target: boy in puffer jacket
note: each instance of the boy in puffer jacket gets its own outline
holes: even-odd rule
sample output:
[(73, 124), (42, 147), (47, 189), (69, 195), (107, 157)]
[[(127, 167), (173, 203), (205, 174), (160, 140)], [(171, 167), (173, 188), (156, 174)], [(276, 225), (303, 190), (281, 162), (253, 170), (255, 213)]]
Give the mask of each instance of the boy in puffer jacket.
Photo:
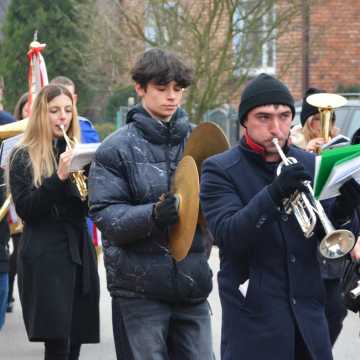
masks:
[(191, 131), (191, 127), (186, 113), (180, 106), (184, 90), (192, 82), (192, 71), (174, 54), (158, 49), (146, 51), (139, 59), (132, 70), (135, 89), (142, 102), (128, 112), (127, 124), (106, 139), (97, 151), (89, 176), (89, 194), (90, 214), (105, 238), (104, 247), (108, 286), (112, 299), (114, 337), (118, 359), (144, 360), (149, 359), (203, 359), (212, 359), (211, 329), (208, 304), (206, 300), (212, 288), (212, 274), (207, 262), (200, 230), (196, 231), (191, 249), (185, 259), (176, 263), (169, 253), (169, 227), (179, 221), (175, 196), (170, 191), (170, 183)]

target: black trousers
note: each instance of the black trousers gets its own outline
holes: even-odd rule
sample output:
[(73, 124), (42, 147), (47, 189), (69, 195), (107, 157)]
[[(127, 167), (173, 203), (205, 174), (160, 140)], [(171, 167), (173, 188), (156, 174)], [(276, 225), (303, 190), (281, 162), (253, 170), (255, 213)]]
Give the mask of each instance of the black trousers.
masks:
[(347, 312), (341, 293), (341, 285), (339, 279), (324, 279), (324, 282), (326, 293), (325, 313), (327, 320), (329, 329), (330, 339), (332, 346), (334, 345), (341, 331), (343, 326), (343, 322), (347, 314)]
[(11, 237), (13, 244), (14, 249), (9, 259), (9, 285), (8, 300), (8, 304), (12, 302), (13, 300), (13, 292), (15, 277), (17, 273), (17, 263), (18, 251), (19, 243), (21, 240), (22, 233), (18, 233), (11, 236)]
[(294, 360), (312, 360), (312, 358), (302, 337), (300, 332), (298, 328), (296, 326), (295, 335), (295, 356)]
[(45, 360), (79, 360), (80, 350), (81, 344), (72, 344), (69, 339), (53, 339), (45, 341)]

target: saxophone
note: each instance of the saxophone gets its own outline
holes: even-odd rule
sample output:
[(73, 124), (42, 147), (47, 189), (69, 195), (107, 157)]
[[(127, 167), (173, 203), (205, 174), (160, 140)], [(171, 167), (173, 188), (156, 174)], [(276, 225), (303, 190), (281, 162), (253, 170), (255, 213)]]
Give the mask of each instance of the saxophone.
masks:
[[(72, 172), (70, 176), (71, 180), (75, 185), (82, 201), (85, 201), (88, 195), (88, 192), (86, 182), (86, 177), (84, 173), (84, 170), (78, 170), (73, 172)], [(64, 125), (61, 124), (60, 127), (63, 133), (64, 138), (68, 148), (73, 149), (70, 138), (68, 136), (64, 128)], [(74, 143), (76, 144), (77, 143), (76, 139), (74, 139)]]

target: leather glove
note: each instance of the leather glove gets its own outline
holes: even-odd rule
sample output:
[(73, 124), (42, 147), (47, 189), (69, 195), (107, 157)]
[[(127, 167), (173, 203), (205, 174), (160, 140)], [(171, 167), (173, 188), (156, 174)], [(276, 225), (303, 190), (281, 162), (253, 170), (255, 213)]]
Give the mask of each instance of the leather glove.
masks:
[(337, 198), (334, 207), (334, 217), (336, 221), (340, 224), (344, 223), (351, 219), (355, 209), (360, 205), (360, 186), (354, 178), (351, 178), (342, 185), (339, 190), (341, 195)]
[(307, 192), (308, 190), (303, 181), (311, 180), (311, 175), (305, 169), (303, 165), (299, 163), (295, 163), (287, 166), (283, 166), (280, 175), (276, 177), (273, 181), (268, 187), (268, 189), (273, 200), (276, 204), (280, 205), (284, 199), (288, 198), (297, 190), (301, 192)]
[(167, 226), (175, 224), (178, 220), (178, 201), (175, 195), (171, 194), (172, 193), (168, 193), (161, 197), (160, 201), (155, 204), (152, 215), (156, 225), (161, 229), (165, 228)]

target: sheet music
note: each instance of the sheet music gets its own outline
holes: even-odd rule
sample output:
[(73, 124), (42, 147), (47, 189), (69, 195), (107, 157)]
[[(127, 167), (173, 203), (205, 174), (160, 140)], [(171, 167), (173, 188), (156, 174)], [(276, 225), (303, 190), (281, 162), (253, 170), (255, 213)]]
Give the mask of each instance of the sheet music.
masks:
[(6, 166), (8, 161), (8, 158), (10, 154), (15, 147), (20, 141), (23, 135), (24, 134), (20, 134), (13, 137), (8, 138), (2, 141), (1, 147), (0, 150), (0, 167), (4, 169), (5, 169)]
[(351, 160), (334, 166), (331, 172), (325, 185), (324, 186), (319, 198), (320, 200), (324, 200), (330, 198), (340, 195), (339, 188), (347, 181), (353, 177), (360, 184), (360, 157), (356, 157)]
[(343, 135), (339, 134), (333, 138), (327, 143), (322, 146), (322, 150), (330, 149), (332, 148), (349, 145), (350, 143), (350, 139), (347, 137)]
[(90, 163), (94, 157), (97, 149), (100, 145), (100, 143), (88, 143), (86, 144), (77, 144), (74, 148), (74, 153), (70, 166), (70, 171), (72, 172), (77, 171), (83, 169), (86, 165)]

